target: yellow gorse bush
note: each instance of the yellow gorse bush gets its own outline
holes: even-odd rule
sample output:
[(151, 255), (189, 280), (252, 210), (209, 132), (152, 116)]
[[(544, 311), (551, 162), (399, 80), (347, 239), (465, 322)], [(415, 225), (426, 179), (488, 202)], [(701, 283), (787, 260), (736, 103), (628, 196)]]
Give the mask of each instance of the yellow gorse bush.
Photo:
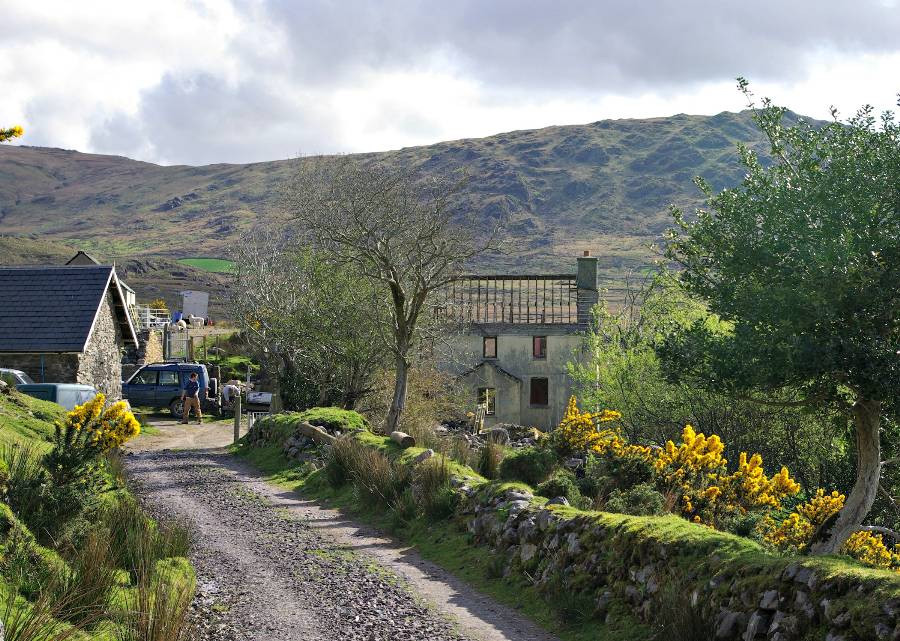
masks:
[(622, 458), (639, 458), (652, 465), (662, 490), (675, 499), (683, 515), (694, 521), (715, 525), (726, 515), (754, 510), (780, 509), (784, 498), (800, 492), (800, 486), (784, 467), (771, 478), (764, 473), (762, 457), (758, 454), (740, 453), (737, 469), (729, 475), (724, 444), (718, 436), (699, 433), (690, 425), (684, 426), (680, 442), (668, 441), (662, 449), (629, 444), (617, 429), (601, 425), (621, 417), (618, 412), (607, 410), (595, 414), (579, 411), (574, 395), (570, 400), (556, 436), (574, 451), (585, 451)]
[(815, 532), (823, 523), (842, 509), (846, 496), (835, 491), (827, 495), (824, 489), (819, 488), (815, 496), (805, 503), (798, 505), (788, 517), (779, 523), (768, 517), (763, 524), (764, 538), (767, 542), (780, 548), (801, 551), (807, 546)]
[(104, 394), (98, 394), (95, 398), (67, 413), (61, 426), (64, 430), (69, 428), (84, 433), (85, 439), (94, 449), (104, 452), (120, 446), (140, 433), (140, 424), (129, 409), (127, 403), (121, 400), (107, 407)]
[[(723, 455), (725, 447), (719, 436), (699, 433), (690, 424), (684, 427), (679, 444), (669, 440), (662, 449), (629, 444), (618, 429), (604, 425), (621, 417), (620, 413), (608, 409), (594, 414), (579, 410), (576, 397), (572, 396), (561, 424), (553, 436), (571, 452), (584, 451), (620, 459), (638, 458), (652, 466), (660, 490), (671, 497), (676, 508), (689, 520), (715, 527), (727, 516), (753, 512), (766, 514), (758, 528), (767, 544), (797, 552), (805, 550), (819, 527), (843, 508), (846, 496), (835, 491), (827, 495), (821, 487), (810, 500), (797, 506), (787, 517), (779, 521), (771, 514), (783, 509), (783, 500), (799, 493), (802, 488), (785, 467), (770, 477), (765, 474), (761, 455), (741, 452), (734, 472), (728, 473), (728, 461)], [(882, 535), (866, 531), (858, 531), (847, 540), (843, 552), (871, 567), (900, 569), (900, 545), (892, 551), (885, 545)]]
[(575, 396), (571, 396), (564, 416), (557, 430), (556, 437), (572, 451), (587, 451), (597, 453), (602, 453), (611, 448), (624, 446), (624, 441), (618, 431), (613, 429), (598, 429), (599, 424), (610, 422), (622, 417), (618, 411), (606, 410), (593, 414), (581, 411), (577, 405), (577, 400)]
[(4, 129), (0, 128), (0, 142), (4, 142), (13, 138), (19, 137), (24, 134), (24, 129), (20, 126), (17, 125), (10, 128)]
[(873, 567), (900, 571), (900, 555), (896, 548), (892, 551), (885, 545), (882, 534), (866, 531), (857, 531), (852, 534), (844, 545), (843, 551), (863, 563)]

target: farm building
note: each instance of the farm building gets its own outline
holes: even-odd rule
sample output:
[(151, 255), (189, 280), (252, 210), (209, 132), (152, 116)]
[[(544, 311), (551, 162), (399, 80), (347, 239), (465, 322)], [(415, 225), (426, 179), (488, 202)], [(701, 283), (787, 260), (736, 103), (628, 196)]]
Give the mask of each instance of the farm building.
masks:
[(0, 299), (3, 309), (0, 319), (0, 366), (23, 370), (38, 382), (79, 383), (92, 385), (112, 399), (121, 396), (122, 353), (127, 346), (137, 346), (138, 342), (127, 306), (125, 295), (113, 266), (89, 265), (17, 267), (0, 267)]
[(449, 288), (440, 310), (453, 320), (463, 323), (465, 330), (452, 340), (443, 368), (459, 375), (471, 392), (473, 406), (485, 404), (485, 426), (507, 423), (521, 424), (546, 430), (558, 424), (564, 413), (573, 387), (566, 366), (580, 352), (582, 340), (578, 333), (588, 330), (592, 308), (598, 301), (597, 278), (597, 258), (586, 253), (577, 259), (577, 272), (573, 274), (515, 275), (474, 275), (462, 277)]

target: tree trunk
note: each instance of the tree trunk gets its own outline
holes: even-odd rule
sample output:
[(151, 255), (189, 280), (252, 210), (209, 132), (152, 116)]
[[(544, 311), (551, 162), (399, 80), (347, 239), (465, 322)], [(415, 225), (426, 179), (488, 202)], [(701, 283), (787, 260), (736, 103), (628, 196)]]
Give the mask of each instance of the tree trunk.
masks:
[(390, 409), (387, 418), (385, 431), (389, 434), (392, 432), (397, 431), (402, 414), (405, 408), (407, 397), (408, 380), (409, 362), (406, 353), (396, 358), (396, 372), (394, 393)]
[(858, 399), (852, 408), (856, 430), (857, 460), (857, 475), (855, 483), (842, 509), (832, 523), (827, 524), (815, 537), (810, 547), (810, 553), (817, 555), (838, 553), (849, 536), (860, 526), (872, 507), (877, 495), (881, 472), (880, 426), (881, 416), (880, 402), (865, 399)]

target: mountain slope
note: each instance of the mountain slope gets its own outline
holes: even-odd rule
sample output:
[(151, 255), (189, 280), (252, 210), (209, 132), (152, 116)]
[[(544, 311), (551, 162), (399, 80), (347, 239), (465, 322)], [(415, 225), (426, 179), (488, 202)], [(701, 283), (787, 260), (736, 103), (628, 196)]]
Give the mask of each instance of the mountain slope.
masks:
[[(699, 194), (691, 179), (701, 174), (716, 187), (735, 184), (742, 175), (735, 146), (739, 141), (759, 149), (762, 139), (748, 113), (723, 113), (713, 116), (677, 116), (639, 120), (607, 120), (585, 125), (559, 126), (365, 155), (392, 163), (404, 163), (428, 172), (445, 172), (464, 167), (473, 178), (460, 204), (486, 217), (505, 217), (514, 249), (509, 255), (487, 259), (482, 268), (529, 272), (549, 269), (571, 271), (573, 254), (589, 248), (601, 257), (601, 270), (611, 283), (620, 282), (625, 272), (647, 265), (653, 258), (648, 246), (659, 239), (671, 222), (667, 209), (670, 202), (689, 207), (699, 203)], [(290, 178), (297, 161), (291, 160), (240, 165), (178, 166), (165, 167), (123, 158), (44, 148), (0, 146), (0, 227), (5, 235), (39, 234), (40, 238), (94, 251), (107, 258), (226, 256), (239, 233), (276, 209), (279, 185)]]

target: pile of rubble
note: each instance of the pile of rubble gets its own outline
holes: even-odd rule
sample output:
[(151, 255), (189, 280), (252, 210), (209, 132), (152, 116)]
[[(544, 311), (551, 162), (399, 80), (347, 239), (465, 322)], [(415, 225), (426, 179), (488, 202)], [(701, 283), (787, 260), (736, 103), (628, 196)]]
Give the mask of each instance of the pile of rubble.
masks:
[(463, 440), (474, 450), (480, 449), (490, 440), (504, 446), (515, 448), (534, 446), (544, 434), (535, 428), (509, 423), (501, 423), (475, 433), (472, 428), (470, 423), (466, 421), (447, 421), (434, 429), (438, 435), (450, 438), (458, 438)]

